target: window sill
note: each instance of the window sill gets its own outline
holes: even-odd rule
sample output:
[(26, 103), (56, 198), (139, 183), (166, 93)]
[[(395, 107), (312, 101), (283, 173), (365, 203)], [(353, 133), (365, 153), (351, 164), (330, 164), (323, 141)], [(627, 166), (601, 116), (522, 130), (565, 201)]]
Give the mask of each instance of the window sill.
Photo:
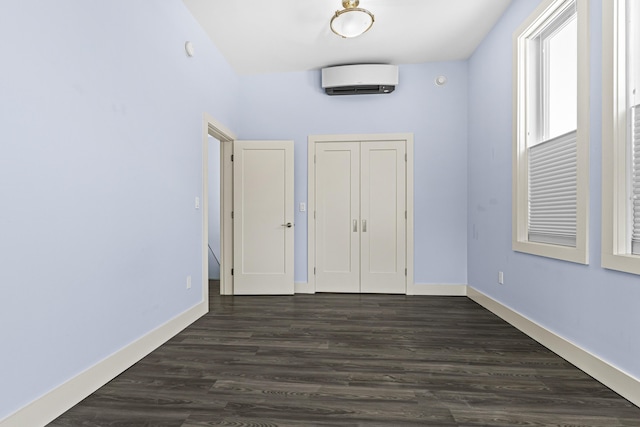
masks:
[(571, 247), (524, 241), (513, 240), (512, 245), (512, 249), (515, 251), (555, 259), (581, 264), (588, 265), (588, 254), (586, 249), (586, 245), (581, 245), (584, 247)]
[(640, 275), (640, 256), (628, 254), (615, 254), (602, 252), (602, 260), (601, 264), (603, 268), (613, 270)]

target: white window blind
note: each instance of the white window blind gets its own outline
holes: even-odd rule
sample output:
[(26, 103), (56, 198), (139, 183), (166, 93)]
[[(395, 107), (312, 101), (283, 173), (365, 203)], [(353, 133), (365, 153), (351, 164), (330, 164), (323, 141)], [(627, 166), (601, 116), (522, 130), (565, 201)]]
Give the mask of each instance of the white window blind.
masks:
[[(528, 236), (529, 241), (534, 242), (576, 247), (577, 203), (577, 131), (573, 131), (528, 148), (529, 170), (529, 203)], [(638, 241), (640, 250), (640, 211), (638, 221)]]
[(631, 108), (631, 135), (633, 159), (632, 186), (632, 203), (633, 219), (632, 242), (632, 254), (640, 255), (640, 104)]

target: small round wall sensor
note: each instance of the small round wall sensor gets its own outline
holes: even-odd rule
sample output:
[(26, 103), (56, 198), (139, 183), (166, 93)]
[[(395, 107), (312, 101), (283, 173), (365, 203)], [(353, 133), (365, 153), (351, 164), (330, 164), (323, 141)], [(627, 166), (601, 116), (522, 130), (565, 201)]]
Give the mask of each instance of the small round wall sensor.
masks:
[(188, 41), (185, 44), (185, 50), (188, 56), (191, 57), (194, 55), (194, 48), (192, 42)]
[(447, 82), (447, 78), (444, 76), (442, 75), (435, 78), (435, 84), (438, 86), (442, 86), (446, 84)]

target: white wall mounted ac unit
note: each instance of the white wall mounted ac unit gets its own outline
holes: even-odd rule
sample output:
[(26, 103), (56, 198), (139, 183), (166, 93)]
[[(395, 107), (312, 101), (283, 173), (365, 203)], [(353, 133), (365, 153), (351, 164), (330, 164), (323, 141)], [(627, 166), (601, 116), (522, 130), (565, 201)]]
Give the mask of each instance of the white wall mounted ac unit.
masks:
[(322, 86), (328, 95), (346, 95), (369, 94), (390, 93), (394, 91), (395, 87), (398, 83), (398, 66), (394, 65), (378, 64), (361, 64), (359, 65), (349, 65), (330, 67), (322, 69)]

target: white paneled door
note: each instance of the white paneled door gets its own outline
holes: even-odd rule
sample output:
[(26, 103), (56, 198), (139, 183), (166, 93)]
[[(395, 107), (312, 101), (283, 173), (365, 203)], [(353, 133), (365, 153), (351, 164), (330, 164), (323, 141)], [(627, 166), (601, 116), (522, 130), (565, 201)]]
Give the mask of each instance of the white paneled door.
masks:
[(294, 259), (293, 244), (294, 240), (293, 165), (293, 141), (234, 141), (233, 183), (234, 189), (233, 199), (234, 221), (234, 266), (233, 287), (235, 295), (260, 294), (294, 294)]
[(406, 218), (405, 141), (377, 141), (361, 143), (361, 190), (360, 194), (361, 206), (361, 293), (406, 293)]
[(316, 292), (337, 292), (360, 293), (360, 189), (360, 142), (334, 142), (329, 143), (316, 144), (316, 240), (317, 244), (316, 255)]
[(324, 142), (315, 144), (315, 194), (316, 218), (315, 222), (316, 292), (379, 293), (406, 293), (406, 141), (362, 141), (358, 142)]

